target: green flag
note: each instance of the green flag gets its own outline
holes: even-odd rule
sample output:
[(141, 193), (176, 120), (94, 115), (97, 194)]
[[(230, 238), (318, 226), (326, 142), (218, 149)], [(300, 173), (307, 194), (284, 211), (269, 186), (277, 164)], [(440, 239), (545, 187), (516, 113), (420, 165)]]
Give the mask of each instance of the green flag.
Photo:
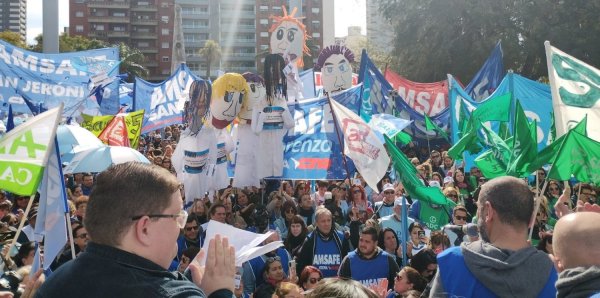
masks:
[[(550, 163), (552, 159), (558, 152), (560, 148), (566, 137), (566, 134), (553, 141), (550, 145), (549, 145), (543, 149), (539, 152), (534, 160), (528, 165), (527, 172), (531, 173), (542, 167), (544, 165)], [(575, 126), (571, 130), (576, 132), (582, 135), (587, 136), (587, 115)]]
[(472, 154), (479, 153), (482, 149), (479, 143), (479, 139), (477, 135), (477, 132), (473, 126), (472, 121), (472, 117), (466, 125), (466, 130), (464, 134), (458, 142), (451, 147), (448, 151), (448, 155), (454, 159), (462, 159), (462, 154), (464, 151), (468, 151)]
[(408, 144), (412, 141), (412, 137), (408, 134), (402, 131), (400, 131), (394, 136), (394, 140), (403, 144), (404, 145)]
[(444, 138), (450, 143), (449, 137), (445, 130), (444, 130), (438, 126), (429, 118), (427, 114), (424, 114), (426, 130), (429, 131), (434, 131)]
[(1, 188), (9, 192), (24, 196), (28, 196), (36, 193), (40, 181), (43, 175), (44, 169), (48, 161), (49, 147), (54, 145), (57, 125), (61, 118), (63, 109), (62, 103), (59, 107), (47, 111), (38, 115), (24, 123), (16, 127), (0, 139), (0, 184)]
[(509, 147), (504, 140), (501, 139), (496, 133), (486, 126), (482, 124), (481, 126), (483, 129), (486, 137), (484, 141), (486, 145), (490, 148), (492, 152), (492, 156), (496, 159), (499, 164), (505, 171), (511, 156), (511, 151)]
[(595, 141), (575, 131), (571, 130), (567, 134), (558, 153), (554, 159), (548, 177), (554, 179), (561, 181), (569, 180), (573, 174), (578, 181), (593, 183), (597, 185), (600, 184), (600, 142)]
[(514, 139), (509, 162), (507, 168), (507, 175), (517, 177), (526, 177), (530, 172), (527, 171), (528, 164), (535, 160), (537, 153), (537, 127), (534, 121), (534, 128), (531, 127), (519, 102), (517, 100), (515, 112), (515, 119), (513, 123), (513, 129)]
[(505, 141), (511, 137), (511, 135), (507, 122), (500, 122), (499, 125), (499, 130), (498, 135)]
[(393, 165), (404, 187), (413, 198), (426, 202), (442, 205), (448, 205), (451, 201), (444, 196), (439, 187), (426, 187), (417, 176), (417, 171), (407, 158), (394, 144), (390, 138), (384, 135), (386, 146), (393, 162)]
[(477, 166), (481, 171), (486, 178), (491, 179), (497, 177), (506, 175), (506, 170), (498, 161), (494, 156), (492, 151), (493, 150), (489, 149), (477, 157), (474, 161)]
[(488, 99), (472, 112), (471, 117), (475, 119), (474, 123), (478, 125), (480, 122), (495, 121), (508, 122), (510, 117), (511, 107), (511, 103), (512, 93), (506, 93), (506, 94)]
[(551, 121), (550, 134), (549, 138), (553, 143), (556, 139), (556, 128), (554, 112), (552, 110), (550, 117), (551, 115)]

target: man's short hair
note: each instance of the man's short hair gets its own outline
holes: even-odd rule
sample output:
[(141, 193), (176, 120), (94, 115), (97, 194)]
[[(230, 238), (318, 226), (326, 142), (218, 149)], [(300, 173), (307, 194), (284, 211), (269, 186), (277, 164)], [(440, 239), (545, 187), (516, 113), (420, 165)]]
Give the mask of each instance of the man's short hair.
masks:
[(330, 184), (326, 181), (324, 180), (321, 180), (317, 181), (317, 187), (328, 187), (329, 185)]
[(90, 195), (84, 222), (91, 239), (97, 243), (112, 246), (121, 245), (122, 238), (130, 226), (134, 224), (133, 217), (142, 215), (162, 213), (171, 203), (171, 196), (179, 190), (180, 186), (177, 178), (162, 167), (136, 162), (130, 162), (112, 166), (97, 176), (95, 187)]
[(315, 221), (319, 221), (318, 220), (321, 215), (327, 215), (331, 217), (332, 217), (332, 215), (331, 211), (324, 207), (325, 206), (321, 206), (317, 208), (315, 212)]
[(226, 211), (226, 208), (224, 204), (219, 203), (215, 203), (212, 205), (211, 206), (209, 210), (209, 213), (211, 217), (215, 215), (217, 211), (215, 210), (218, 208), (224, 208)]
[(513, 226), (520, 226), (529, 224), (534, 208), (534, 195), (529, 189), (526, 183), (522, 180), (514, 177), (505, 176), (492, 179), (481, 187), (479, 198), (482, 207), (487, 200), (491, 204), (498, 214), (500, 222)]
[(372, 226), (366, 226), (361, 230), (361, 234), (370, 235), (371, 235), (372, 241), (377, 242), (378, 236), (378, 232), (376, 228)]
[(10, 210), (12, 207), (12, 203), (10, 201), (6, 200), (2, 202), (0, 202), (0, 210)]

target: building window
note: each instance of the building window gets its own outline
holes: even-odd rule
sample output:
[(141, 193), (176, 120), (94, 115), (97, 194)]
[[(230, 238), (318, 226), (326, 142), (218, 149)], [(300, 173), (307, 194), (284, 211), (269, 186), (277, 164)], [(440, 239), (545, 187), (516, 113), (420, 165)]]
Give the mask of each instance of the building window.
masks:
[(85, 0), (75, 0), (75, 3), (85, 3)]
[(268, 6), (264, 5), (261, 5), (260, 8), (261, 11), (268, 11)]
[(125, 17), (126, 15), (126, 13), (124, 12), (114, 12), (112, 16), (117, 17)]
[(269, 37), (269, 33), (267, 32), (261, 32), (260, 35), (262, 37)]
[(98, 24), (97, 26), (96, 24), (94, 29), (98, 31), (104, 31), (105, 29), (104, 25), (102, 24)]
[(161, 30), (161, 34), (164, 35), (169, 35), (169, 29), (164, 28), (162, 29)]
[(162, 62), (169, 62), (169, 57), (167, 56), (162, 56)]
[(138, 42), (138, 47), (142, 48), (146, 48), (149, 47), (149, 42)]
[(317, 38), (321, 37), (320, 36), (320, 33), (316, 32), (315, 31), (312, 35), (312, 37)]
[(164, 23), (169, 23), (169, 16), (161, 16), (161, 21)]
[(269, 21), (268, 19), (260, 19), (260, 24), (267, 25), (268, 25)]
[(161, 48), (166, 49), (168, 49), (170, 45), (169, 42), (162, 42), (161, 47)]
[(161, 8), (168, 8), (169, 7), (169, 3), (167, 2), (161, 2)]
[(269, 48), (269, 45), (261, 45), (261, 50), (265, 50)]
[(320, 10), (320, 8), (312, 8), (312, 13), (315, 14), (319, 14)]
[(75, 28), (75, 32), (83, 32), (84, 30), (84, 26), (82, 25), (76, 25)]
[(75, 17), (84, 17), (84, 12), (80, 11), (78, 11), (75, 13)]

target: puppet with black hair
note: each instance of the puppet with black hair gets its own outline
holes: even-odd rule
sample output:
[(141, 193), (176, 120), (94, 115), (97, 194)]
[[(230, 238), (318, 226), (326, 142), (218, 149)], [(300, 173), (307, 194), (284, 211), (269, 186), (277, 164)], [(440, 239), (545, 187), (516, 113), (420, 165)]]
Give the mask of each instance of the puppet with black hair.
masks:
[(209, 143), (205, 142), (205, 138), (201, 137), (201, 131), (209, 114), (209, 108), (211, 100), (211, 86), (209, 82), (202, 80), (196, 80), (190, 85), (189, 92), (190, 100), (185, 102), (184, 115), (184, 120), (187, 125), (187, 129), (181, 134), (179, 142), (171, 158), (172, 164), (177, 174), (178, 181), (183, 182), (186, 201), (190, 202), (197, 198), (203, 198), (208, 186), (205, 177), (207, 171), (209, 147)]
[(285, 74), (283, 72), (285, 65), (284, 59), (279, 54), (270, 54), (265, 58), (264, 69), (264, 78), (266, 90), (266, 97), (257, 104), (253, 111), (252, 124), (252, 130), (259, 135), (259, 140), (256, 153), (258, 165), (257, 172), (259, 178), (274, 176), (281, 176), (283, 171), (283, 154), (284, 150), (283, 139), (288, 130), (294, 126), (294, 121), (287, 105), (287, 87)]
[(314, 71), (321, 71), (321, 77), (324, 92), (330, 94), (343, 90), (348, 89), (352, 87), (352, 69), (351, 65), (354, 61), (354, 54), (349, 49), (344, 46), (337, 45), (333, 45), (324, 48), (321, 52), (314, 67)]
[(256, 174), (256, 170), (259, 166), (256, 156), (256, 151), (259, 141), (259, 136), (253, 132), (251, 126), (253, 109), (259, 102), (263, 101), (266, 95), (264, 80), (260, 75), (249, 72), (242, 74), (246, 80), (249, 90), (248, 99), (242, 107), (238, 117), (239, 122), (234, 128), (232, 135), (236, 145), (234, 157), (235, 171), (232, 187), (244, 187), (251, 186), (260, 187), (260, 180)]

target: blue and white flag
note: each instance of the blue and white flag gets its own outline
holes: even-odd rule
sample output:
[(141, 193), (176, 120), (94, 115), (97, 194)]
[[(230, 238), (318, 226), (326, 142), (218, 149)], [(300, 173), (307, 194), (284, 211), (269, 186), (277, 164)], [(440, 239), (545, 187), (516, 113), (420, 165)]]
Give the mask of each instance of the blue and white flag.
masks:
[(471, 81), (466, 87), (465, 90), (475, 101), (480, 101), (490, 96), (500, 84), (505, 75), (505, 72), (503, 62), (503, 53), (501, 47), (501, 41), (498, 42), (490, 55), (484, 64)]
[[(295, 120), (295, 127), (289, 130), (284, 139), (284, 160), (283, 179), (306, 179), (310, 180), (331, 179), (345, 179), (347, 176), (342, 154), (344, 147), (339, 140), (332, 114), (327, 98), (301, 100), (298, 104), (287, 105)], [(355, 113), (359, 111), (362, 85), (354, 87), (335, 94), (332, 99), (341, 104)], [(348, 169), (352, 175), (356, 169), (351, 159), (347, 158)]]
[(302, 93), (305, 99), (306, 98), (315, 98), (321, 96), (317, 92), (315, 80), (315, 73), (313, 69), (309, 69), (300, 73), (299, 75), (303, 85), (303, 89)]
[(413, 121), (409, 120), (401, 119), (388, 114), (376, 114), (371, 117), (371, 121), (368, 123), (370, 127), (374, 129), (377, 136), (383, 144), (385, 141), (383, 135), (384, 134), (391, 138), (395, 136), (405, 128), (409, 126)]
[(177, 72), (165, 81), (156, 84), (148, 82), (140, 78), (136, 78), (134, 86), (134, 105), (133, 110), (145, 110), (142, 134), (174, 124), (181, 124), (183, 120), (183, 109), (186, 100), (189, 100), (189, 88), (193, 81), (201, 79), (191, 72), (185, 64), (181, 64)]
[[(90, 73), (79, 70), (73, 65), (72, 60), (82, 56), (84, 64), (90, 61), (119, 61), (119, 53), (117, 48), (107, 48), (76, 52), (53, 54), (48, 54), (33, 52), (22, 49), (0, 40), (0, 109), (7, 111), (9, 103), (13, 105), (14, 112), (31, 114), (30, 108), (26, 104), (24, 98), (30, 101), (31, 106), (40, 112), (42, 108), (47, 110), (55, 107), (64, 102), (63, 116), (67, 117), (76, 116), (81, 112), (80, 108), (88, 101), (89, 90), (88, 85), (91, 78)], [(115, 114), (118, 110), (118, 83), (116, 81), (106, 86), (107, 93), (98, 109), (104, 114)]]
[(35, 241), (39, 243), (44, 240), (44, 260), (43, 268), (48, 269), (52, 262), (61, 251), (67, 242), (67, 232), (66, 219), (65, 215), (68, 209), (64, 182), (58, 147), (58, 143), (55, 138), (54, 146), (51, 146), (48, 162), (43, 174), (42, 180), (39, 186), (40, 199), (36, 224), (34, 231), (34, 235)]

